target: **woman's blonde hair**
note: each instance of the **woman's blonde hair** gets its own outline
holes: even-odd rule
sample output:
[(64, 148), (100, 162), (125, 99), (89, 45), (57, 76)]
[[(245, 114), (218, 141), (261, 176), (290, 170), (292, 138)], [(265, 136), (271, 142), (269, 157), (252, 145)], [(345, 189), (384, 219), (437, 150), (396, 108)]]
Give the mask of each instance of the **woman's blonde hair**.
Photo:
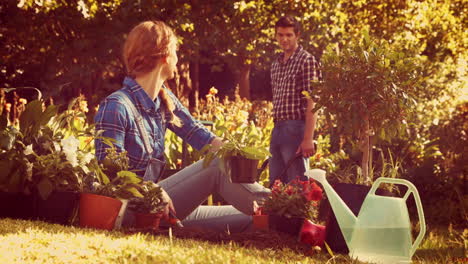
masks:
[[(170, 55), (170, 44), (177, 41), (176, 36), (171, 28), (161, 21), (145, 21), (134, 27), (130, 32), (125, 42), (123, 50), (123, 58), (128, 75), (133, 78), (149, 73), (156, 67), (160, 59)], [(168, 94), (165, 88), (161, 88), (159, 94), (163, 104), (166, 107), (170, 114), (170, 122), (178, 126), (181, 126), (181, 121), (173, 112), (175, 108), (174, 102)]]

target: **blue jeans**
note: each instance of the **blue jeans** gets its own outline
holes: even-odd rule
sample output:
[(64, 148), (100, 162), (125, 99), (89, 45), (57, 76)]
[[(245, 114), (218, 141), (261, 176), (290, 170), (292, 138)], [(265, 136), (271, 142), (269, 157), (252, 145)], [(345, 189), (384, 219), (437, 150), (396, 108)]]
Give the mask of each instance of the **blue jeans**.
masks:
[(269, 181), (271, 186), (277, 178), (278, 179), (285, 183), (287, 183), (299, 177), (300, 180), (307, 180), (306, 176), (304, 176), (305, 171), (309, 168), (308, 158), (296, 159), (287, 170), (287, 171), (283, 176), (282, 174), (290, 160), (296, 156), (296, 152), (303, 139), (305, 126), (305, 121), (301, 120), (286, 120), (282, 121), (276, 122), (271, 135), (270, 148), (271, 157), (269, 161), (269, 169), (270, 177)]
[[(229, 178), (219, 169), (219, 160), (215, 158), (207, 168), (203, 168), (201, 160), (187, 167), (173, 175), (163, 180), (158, 183), (168, 194), (172, 199), (178, 218), (181, 219), (184, 226), (210, 229), (214, 231), (223, 231), (238, 232), (249, 230), (252, 226), (252, 216), (254, 212), (254, 200), (260, 204), (270, 194), (270, 190), (257, 183), (249, 184), (244, 184), (232, 183)], [(215, 192), (219, 194), (231, 205), (223, 206), (200, 206), (209, 196)]]

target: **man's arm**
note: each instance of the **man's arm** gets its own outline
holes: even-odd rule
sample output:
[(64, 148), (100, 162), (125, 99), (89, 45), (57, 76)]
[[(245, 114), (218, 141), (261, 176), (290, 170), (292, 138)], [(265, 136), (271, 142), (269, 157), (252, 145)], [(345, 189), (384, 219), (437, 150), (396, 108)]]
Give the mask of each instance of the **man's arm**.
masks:
[[(305, 123), (304, 136), (302, 141), (296, 153), (301, 153), (305, 157), (309, 157), (315, 154), (314, 137), (314, 133), (316, 125), (317, 119), (317, 112), (312, 112), (315, 106), (315, 102), (311, 98), (307, 98), (307, 105), (305, 115)], [(310, 95), (313, 89), (312, 85), (312, 81), (319, 81), (320, 75), (318, 67), (318, 63), (313, 56), (305, 61), (302, 71), (302, 87), (303, 91), (307, 91)]]
[(316, 125), (317, 117), (317, 112), (313, 112), (313, 108), (315, 107), (315, 102), (311, 99), (307, 99), (307, 107), (305, 115), (305, 123), (304, 136), (302, 141), (297, 151), (297, 153), (301, 153), (302, 152), (303, 157), (309, 157), (315, 154), (315, 148), (313, 140), (314, 138), (314, 133)]

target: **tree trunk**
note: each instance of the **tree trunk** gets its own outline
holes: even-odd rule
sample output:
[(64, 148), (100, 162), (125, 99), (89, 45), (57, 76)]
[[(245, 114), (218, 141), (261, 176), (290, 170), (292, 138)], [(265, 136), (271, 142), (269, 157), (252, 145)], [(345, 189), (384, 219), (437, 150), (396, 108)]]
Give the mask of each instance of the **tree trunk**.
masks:
[(369, 152), (368, 173), (369, 185), (373, 184), (372, 183), (371, 181), (374, 179), (374, 175), (373, 160), (373, 154), (374, 136), (372, 132), (369, 136)]
[(245, 98), (250, 100), (250, 78), (251, 64), (243, 64), (241, 67), (239, 78), (239, 94), (241, 98)]
[(182, 62), (177, 65), (177, 70), (173, 79), (167, 80), (166, 84), (170, 89), (176, 96), (184, 105), (188, 105), (187, 100), (192, 89), (192, 82), (190, 76), (190, 68), (188, 62)]
[(190, 112), (198, 111), (198, 107), (199, 89), (199, 69), (200, 63), (199, 65), (199, 60), (195, 60), (197, 61), (192, 62), (190, 66), (190, 75), (192, 82), (192, 89), (189, 94), (189, 106)]
[(366, 121), (365, 126), (361, 134), (361, 150), (363, 153), (361, 165), (363, 180), (364, 178), (364, 184), (368, 185), (372, 182), (369, 176), (369, 171), (370, 151), (370, 143), (369, 126), (369, 122), (367, 118)]

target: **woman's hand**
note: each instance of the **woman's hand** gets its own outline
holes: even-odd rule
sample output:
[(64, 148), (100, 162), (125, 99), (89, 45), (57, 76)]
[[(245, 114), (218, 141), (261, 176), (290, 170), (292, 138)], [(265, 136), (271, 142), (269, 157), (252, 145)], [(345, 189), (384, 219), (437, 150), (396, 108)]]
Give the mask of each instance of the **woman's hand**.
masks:
[(215, 152), (216, 151), (223, 145), (224, 145), (223, 139), (219, 137), (215, 137), (211, 142), (211, 147), (209, 151), (211, 152)]
[(164, 207), (163, 215), (163, 219), (168, 220), (169, 220), (169, 212), (172, 211), (175, 215), (175, 209), (172, 200), (164, 189), (161, 188), (162, 192), (162, 197), (163, 201), (167, 203), (165, 209)]

